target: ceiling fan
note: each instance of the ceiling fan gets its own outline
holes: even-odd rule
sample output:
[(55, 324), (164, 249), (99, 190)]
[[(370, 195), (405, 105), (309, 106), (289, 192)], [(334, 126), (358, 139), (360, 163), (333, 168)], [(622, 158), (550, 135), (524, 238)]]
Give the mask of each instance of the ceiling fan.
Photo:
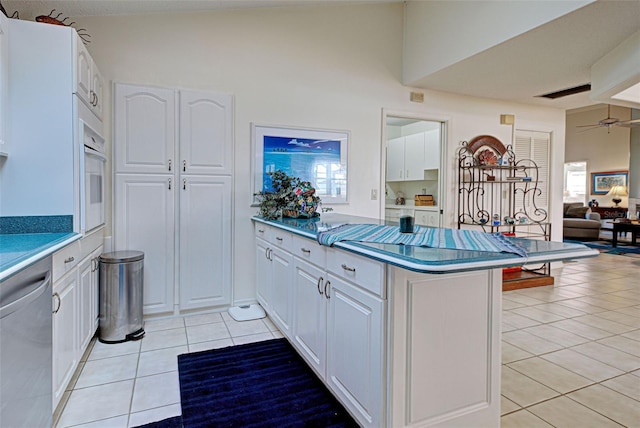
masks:
[(583, 132), (598, 128), (606, 127), (609, 134), (611, 128), (618, 126), (631, 128), (640, 126), (640, 119), (634, 119), (623, 121), (617, 118), (612, 118), (610, 112), (611, 105), (609, 103), (608, 108), (607, 118), (600, 120), (597, 124), (585, 125), (581, 125), (576, 128), (587, 128), (577, 132)]

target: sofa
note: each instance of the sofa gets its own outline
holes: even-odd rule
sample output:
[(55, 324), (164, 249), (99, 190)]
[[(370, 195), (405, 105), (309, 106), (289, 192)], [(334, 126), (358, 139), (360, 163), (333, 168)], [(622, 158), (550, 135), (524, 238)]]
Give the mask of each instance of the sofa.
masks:
[(585, 207), (582, 203), (564, 203), (563, 216), (563, 239), (588, 240), (598, 240), (601, 226), (600, 214), (592, 212), (589, 207)]

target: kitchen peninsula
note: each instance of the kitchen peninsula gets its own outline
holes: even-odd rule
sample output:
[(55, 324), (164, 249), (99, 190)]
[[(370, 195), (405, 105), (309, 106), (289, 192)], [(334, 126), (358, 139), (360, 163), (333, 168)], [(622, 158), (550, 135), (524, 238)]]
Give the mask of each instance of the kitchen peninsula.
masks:
[(323, 214), (320, 218), (267, 220), (253, 216), (255, 236), (257, 294), (258, 300), (282, 332), (334, 394), (362, 425), (367, 427), (450, 426), (498, 427), (500, 418), (500, 329), (502, 268), (536, 262), (549, 262), (597, 256), (597, 252), (582, 245), (513, 238), (509, 240), (526, 250), (526, 258), (513, 253), (431, 248), (379, 243), (339, 241), (328, 247), (317, 243), (318, 234), (346, 224), (386, 224), (381, 220), (334, 214)]

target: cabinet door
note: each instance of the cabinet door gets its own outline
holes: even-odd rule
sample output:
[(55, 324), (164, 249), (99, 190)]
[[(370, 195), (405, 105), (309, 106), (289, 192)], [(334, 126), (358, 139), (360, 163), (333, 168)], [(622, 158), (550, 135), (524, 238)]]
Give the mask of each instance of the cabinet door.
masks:
[(104, 79), (94, 63), (92, 63), (92, 80), (91, 89), (93, 92), (92, 101), (91, 105), (93, 106), (92, 110), (101, 120), (103, 115), (103, 109), (104, 87)]
[(327, 373), (326, 378), (328, 385), (364, 426), (371, 427), (383, 426), (383, 407), (384, 373), (383, 366), (384, 342), (384, 301), (332, 275), (329, 275), (330, 284), (329, 293), (329, 308), (327, 320)]
[(387, 141), (386, 172), (386, 181), (402, 181), (404, 178), (404, 137), (401, 137), (393, 139)]
[(424, 141), (424, 133), (410, 135), (405, 137), (404, 158), (405, 180), (424, 180), (424, 158), (425, 154)]
[(114, 103), (115, 109), (114, 128), (115, 173), (129, 172), (142, 173), (172, 173), (177, 167), (175, 157), (176, 96), (173, 90), (121, 84), (116, 84), (114, 90)]
[(79, 319), (78, 325), (79, 331), (78, 337), (80, 353), (84, 350), (93, 336), (95, 323), (93, 316), (93, 309), (94, 303), (92, 300), (95, 296), (95, 292), (92, 290), (93, 286), (93, 263), (90, 255), (79, 264), (79, 285), (78, 293), (79, 309), (78, 313)]
[(183, 175), (180, 182), (180, 225), (179, 230), (180, 310), (219, 306), (229, 304), (231, 300), (231, 232), (232, 228), (231, 205), (231, 176), (189, 176)]
[(416, 214), (415, 219), (417, 224), (432, 227), (439, 227), (439, 215), (438, 211), (431, 211), (415, 210)]
[(295, 258), (294, 263), (294, 283), (293, 344), (311, 367), (323, 378), (325, 377), (326, 363), (326, 322), (327, 300), (324, 295), (324, 287), (327, 280), (327, 273), (315, 266)]
[(261, 239), (256, 239), (256, 292), (258, 301), (264, 308), (266, 312), (271, 312), (269, 287), (271, 279), (270, 276), (270, 248), (268, 243)]
[(174, 221), (175, 184), (171, 175), (154, 175), (116, 174), (115, 187), (114, 248), (118, 250), (138, 250), (144, 252), (144, 314), (172, 312), (174, 304), (174, 244), (175, 240)]
[(78, 315), (77, 304), (78, 282), (78, 270), (75, 269), (54, 285), (53, 306), (52, 350), (53, 372), (53, 408), (55, 409), (63, 394), (75, 370), (80, 356), (78, 352)]
[(180, 172), (191, 174), (232, 174), (232, 152), (233, 148), (232, 135), (232, 96), (225, 94), (180, 90)]
[(425, 142), (425, 146), (424, 151), (425, 151), (424, 160), (424, 169), (440, 169), (440, 131), (436, 129), (424, 133)]
[(77, 51), (76, 64), (76, 93), (87, 105), (91, 105), (91, 101), (92, 95), (91, 91), (92, 77), (92, 60), (86, 48), (80, 38), (76, 36), (76, 47)]
[(292, 301), (293, 279), (293, 256), (289, 253), (278, 248), (272, 248), (271, 255), (271, 266), (270, 303), (272, 311), (271, 315), (274, 322), (285, 336), (291, 337), (291, 321)]

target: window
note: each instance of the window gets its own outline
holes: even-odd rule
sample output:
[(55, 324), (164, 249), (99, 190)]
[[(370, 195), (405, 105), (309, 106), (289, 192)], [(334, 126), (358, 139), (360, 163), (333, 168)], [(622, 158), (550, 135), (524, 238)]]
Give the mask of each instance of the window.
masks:
[(564, 164), (564, 179), (563, 202), (567, 203), (570, 202), (580, 202), (584, 204), (586, 201), (587, 193), (587, 175), (586, 171), (587, 167), (586, 162), (570, 162)]

